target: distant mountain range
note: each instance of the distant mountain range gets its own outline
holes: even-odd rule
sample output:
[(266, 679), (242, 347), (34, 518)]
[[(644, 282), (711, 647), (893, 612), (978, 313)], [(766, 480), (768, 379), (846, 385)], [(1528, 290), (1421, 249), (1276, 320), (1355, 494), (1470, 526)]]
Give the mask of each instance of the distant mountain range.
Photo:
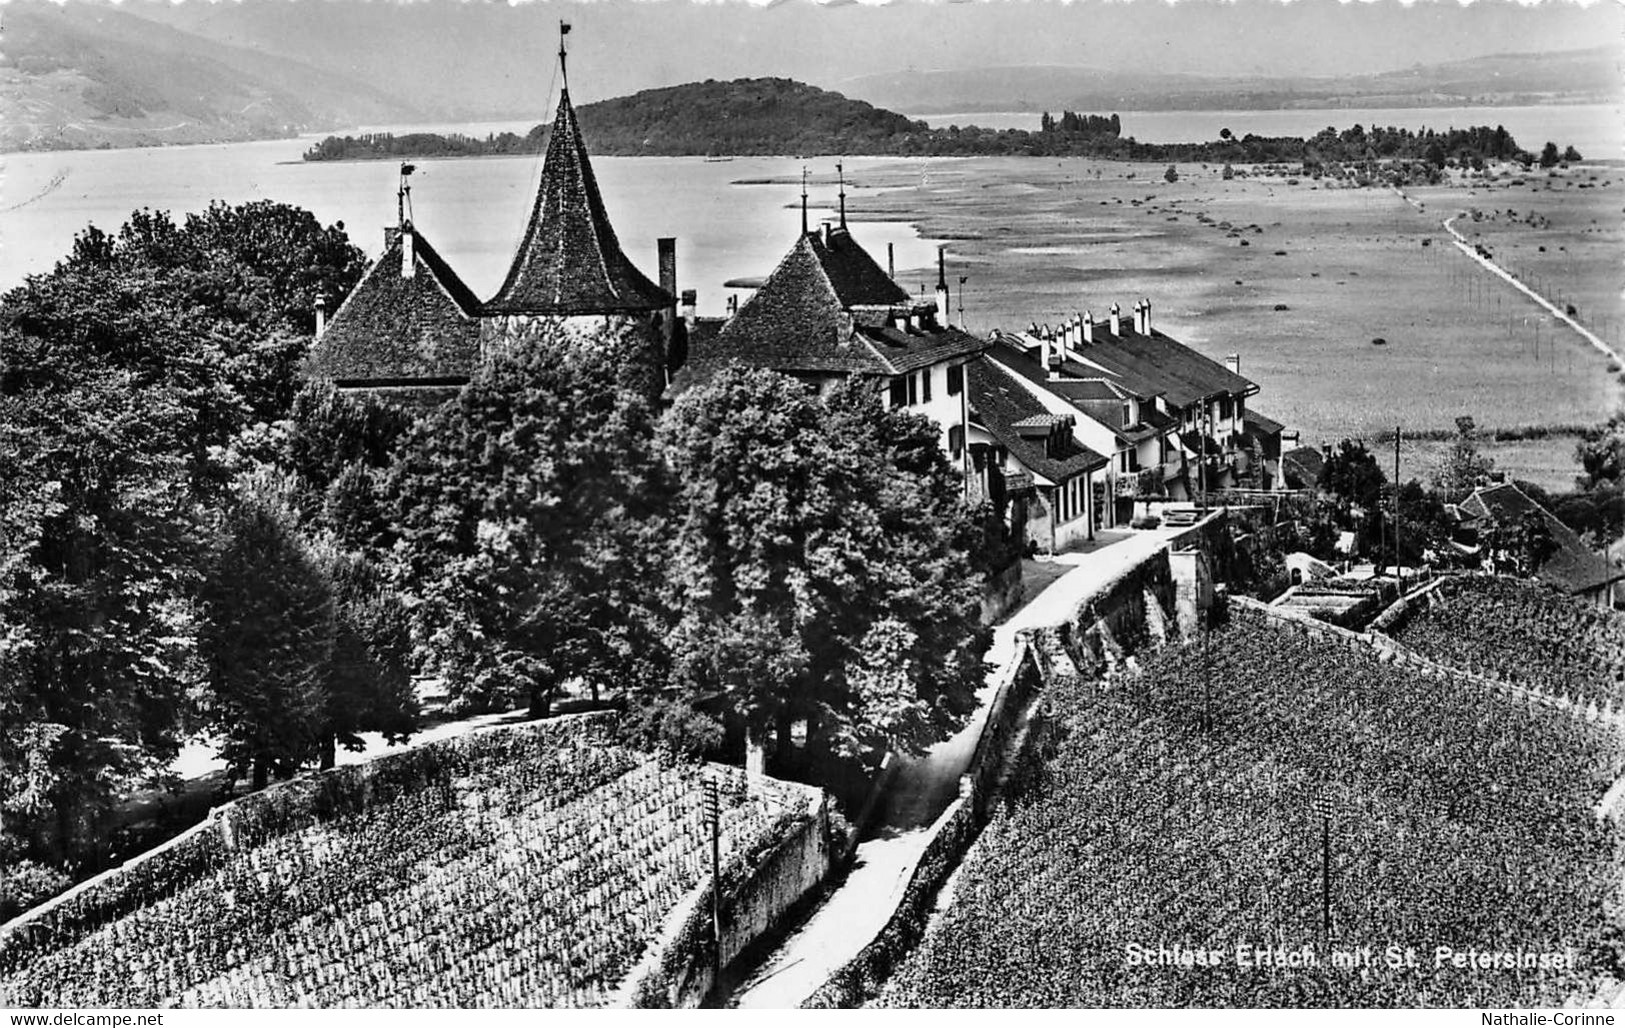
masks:
[[(529, 5), (330, 3), (57, 4), (27, 0), (0, 5), (0, 150), (86, 148), (284, 137), (303, 132), (431, 122), (453, 123), (541, 116), (552, 66), (546, 34), (556, 30)], [(887, 72), (824, 85), (876, 106), (911, 113), (1046, 110), (1107, 111), (1362, 106), (1434, 106), (1615, 100), (1620, 95), (1621, 59), (1613, 47), (1525, 56), (1505, 55), (1355, 77), (1314, 79), (1224, 78), (1059, 66)], [(595, 71), (578, 100), (612, 95), (634, 79), (613, 38), (588, 36), (581, 55)]]
[(1618, 101), (1625, 81), (1625, 59), (1617, 46), (1530, 55), (1503, 54), (1366, 75), (1325, 78), (1212, 77), (1057, 66), (984, 68), (944, 71), (892, 71), (853, 78), (837, 84), (842, 92), (886, 108), (917, 114), (1009, 111), (1242, 110), (1355, 107), (1428, 107), (1603, 102)]
[(61, 149), (273, 138), (309, 131), (374, 122), (399, 122), (423, 117), (423, 111), (357, 79), (280, 57), (218, 43), (108, 7), (77, 4), (13, 3), (0, 8), (5, 40), (0, 50), (0, 149)]

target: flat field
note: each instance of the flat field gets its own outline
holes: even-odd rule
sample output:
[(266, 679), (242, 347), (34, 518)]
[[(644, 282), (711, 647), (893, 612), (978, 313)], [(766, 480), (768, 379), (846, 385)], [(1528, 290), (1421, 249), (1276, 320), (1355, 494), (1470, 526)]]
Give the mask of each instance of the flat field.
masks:
[[(1251, 174), (1225, 181), (1219, 166), (1179, 165), (1177, 182), (1164, 181), (1165, 165), (1011, 158), (887, 164), (865, 173), (851, 205), (863, 217), (908, 220), (949, 247), (951, 287), (964, 274), (965, 321), (974, 332), (1061, 320), (1088, 308), (1100, 319), (1115, 299), (1126, 313), (1140, 296), (1151, 298), (1155, 325), (1216, 359), (1239, 353), (1243, 373), (1261, 385), (1256, 407), (1302, 432), (1306, 444), (1365, 436), (1400, 423), (1410, 430), (1449, 429), (1460, 414), (1487, 428), (1597, 423), (1620, 403), (1621, 385), (1602, 355), (1454, 249), (1440, 223), (1460, 211), (1511, 209), (1536, 222), (1457, 220), (1458, 228), (1498, 233), (1487, 245), (1564, 297), (1605, 339), (1625, 335), (1625, 304), (1618, 275), (1625, 174), (1608, 166), (1577, 166), (1549, 179), (1541, 173), (1406, 190), (1337, 187), (1332, 181)], [(1537, 465), (1542, 481), (1566, 483), (1572, 475), (1572, 435), (1519, 446), (1519, 463)], [(935, 269), (907, 269), (898, 276), (906, 286), (931, 286)]]

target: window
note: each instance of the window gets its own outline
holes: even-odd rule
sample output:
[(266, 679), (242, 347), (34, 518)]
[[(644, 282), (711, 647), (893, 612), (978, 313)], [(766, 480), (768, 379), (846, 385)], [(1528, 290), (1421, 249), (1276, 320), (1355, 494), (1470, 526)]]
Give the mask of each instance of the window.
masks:
[(915, 375), (911, 374), (906, 377), (907, 404), (913, 405), (918, 402), (917, 382)]
[(963, 391), (964, 369), (960, 364), (947, 368), (947, 389), (949, 395), (958, 395)]
[(890, 381), (889, 396), (890, 402), (893, 407), (903, 406), (907, 401), (906, 385), (903, 378), (895, 378)]
[(921, 372), (922, 388), (922, 398), (924, 402), (929, 403), (932, 398), (931, 385), (932, 373), (932, 369), (928, 367)]
[(948, 434), (949, 452), (954, 457), (959, 457), (964, 445), (964, 425), (955, 425), (950, 427)]
[(1122, 424), (1125, 428), (1133, 425), (1131, 403), (1126, 400), (1122, 404)]
[(1232, 401), (1230, 396), (1227, 394), (1220, 397), (1219, 404), (1219, 420), (1228, 420), (1233, 416), (1232, 411)]

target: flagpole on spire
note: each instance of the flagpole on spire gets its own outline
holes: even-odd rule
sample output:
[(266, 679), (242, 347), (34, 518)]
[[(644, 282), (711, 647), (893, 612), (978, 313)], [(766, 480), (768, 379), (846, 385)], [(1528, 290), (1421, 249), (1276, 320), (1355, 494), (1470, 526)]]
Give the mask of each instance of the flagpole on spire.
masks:
[(839, 221), (841, 228), (846, 229), (846, 215), (845, 200), (846, 196), (844, 188), (844, 169), (842, 163), (837, 161), (837, 169), (839, 185)]
[(571, 30), (570, 24), (561, 19), (559, 23), (559, 49), (558, 53), (562, 86), (563, 91), (567, 93), (568, 89), (567, 63), (567, 56), (565, 42), (565, 38)]
[(807, 168), (804, 164), (801, 170), (802, 185), (801, 198), (801, 236), (806, 236), (809, 231), (808, 217)]

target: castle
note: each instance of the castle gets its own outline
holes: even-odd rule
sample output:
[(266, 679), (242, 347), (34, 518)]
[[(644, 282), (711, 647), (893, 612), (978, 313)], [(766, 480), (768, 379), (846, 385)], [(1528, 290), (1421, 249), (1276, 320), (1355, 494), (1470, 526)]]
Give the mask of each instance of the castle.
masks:
[(1219, 489), (1284, 489), (1280, 466), (1282, 426), (1248, 406), (1259, 387), (1241, 375), (1238, 356), (1218, 364), (1153, 327), (1150, 300), (1137, 301), (1130, 321), (1115, 302), (1103, 320), (1082, 312), (1061, 325), (980, 338), (949, 322), (949, 287), (941, 250), (934, 298), (913, 298), (860, 246), (847, 225), (843, 179), (839, 217), (811, 228), (803, 191), (801, 231), (772, 273), (726, 320), (695, 319), (692, 290), (678, 306), (674, 239), (658, 240), (658, 285), (624, 255), (606, 212), (565, 80), (526, 230), (502, 286), (490, 300), (478, 300), (410, 220), (404, 178), (397, 225), (386, 231), (386, 248), (326, 326), (319, 328), (308, 371), (345, 391), (363, 391), (413, 405), (436, 404), (456, 394), (485, 360), (538, 333), (559, 333), (617, 363), (625, 383), (655, 399), (695, 387), (729, 364), (762, 367), (793, 376), (822, 392), (853, 376), (870, 382), (884, 403), (935, 421), (943, 450), (963, 471), (968, 495), (990, 498), (1009, 512), (1010, 527), (1045, 551), (1061, 551), (1134, 519), (1136, 502), (1194, 499)]

